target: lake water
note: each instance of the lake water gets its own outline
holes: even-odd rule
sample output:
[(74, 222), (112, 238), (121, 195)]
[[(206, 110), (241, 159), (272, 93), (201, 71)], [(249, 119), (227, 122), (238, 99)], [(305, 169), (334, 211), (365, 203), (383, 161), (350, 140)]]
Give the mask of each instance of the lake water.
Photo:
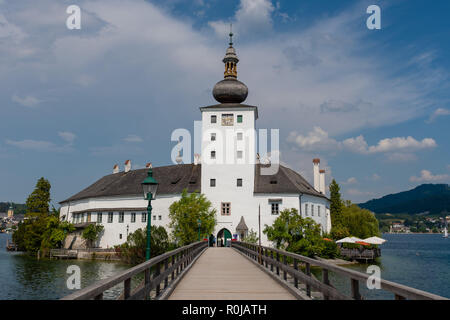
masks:
[[(377, 264), (381, 270), (381, 278), (445, 297), (450, 298), (450, 238), (444, 239), (441, 234), (383, 234), (383, 238), (387, 240), (386, 244), (381, 245), (381, 253), (382, 255)], [(393, 294), (382, 290), (368, 290), (364, 284), (359, 286), (361, 287), (361, 294), (368, 299), (393, 299)], [(348, 280), (344, 281), (335, 275), (332, 280), (334, 284), (341, 289), (350, 292), (350, 285)], [(350, 265), (345, 267), (362, 272), (366, 272), (368, 264), (359, 264), (357, 265)]]
[[(67, 288), (66, 283), (68, 277), (67, 270), (68, 265), (78, 265), (81, 270), (81, 284), (82, 288), (97, 281), (108, 277), (129, 267), (123, 263), (98, 261), (76, 260), (40, 260), (18, 253), (5, 251), (6, 240), (10, 235), (0, 233), (0, 299), (58, 299), (73, 292)], [(389, 241), (382, 245), (382, 256), (378, 264), (381, 269), (382, 278), (450, 298), (450, 239), (444, 239), (440, 234), (384, 234), (383, 237)], [(393, 295), (380, 290), (369, 290), (361, 284), (361, 294), (368, 299), (392, 299)], [(333, 285), (346, 292), (350, 293), (350, 282), (330, 273), (330, 279)], [(105, 293), (105, 298), (115, 298), (121, 291), (123, 286), (119, 285)], [(361, 264), (346, 266), (365, 273), (368, 265)]]
[[(38, 259), (19, 253), (6, 251), (6, 240), (11, 238), (10, 234), (0, 233), (0, 300), (25, 299), (58, 299), (74, 292), (68, 289), (66, 283), (69, 276), (66, 269), (71, 265), (79, 265), (81, 272), (81, 289), (97, 281), (111, 276), (130, 267), (119, 262), (96, 261), (80, 260), (56, 260)], [(112, 298), (120, 294), (122, 287), (119, 285), (105, 293), (105, 299)]]

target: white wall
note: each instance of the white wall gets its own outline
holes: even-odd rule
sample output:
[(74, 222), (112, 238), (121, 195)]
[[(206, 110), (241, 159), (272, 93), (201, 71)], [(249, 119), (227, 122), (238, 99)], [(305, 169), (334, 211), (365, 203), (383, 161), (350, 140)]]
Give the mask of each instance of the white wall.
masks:
[[(319, 223), (322, 227), (322, 232), (329, 232), (330, 227), (328, 221), (327, 216), (329, 213), (327, 210), (328, 200), (322, 198), (309, 195), (303, 195), (301, 198), (302, 207), (301, 212), (302, 217), (306, 217), (311, 218), (317, 223)], [(314, 208), (314, 212), (312, 212), (312, 208)], [(319, 214), (319, 207), (320, 209), (320, 217)]]
[[(103, 248), (109, 248), (126, 242), (127, 234), (127, 225), (128, 227), (128, 234), (133, 232), (140, 228), (145, 228), (148, 222), (141, 222), (141, 216), (143, 212), (147, 216), (147, 210), (137, 211), (124, 211), (124, 222), (119, 224), (119, 211), (113, 210), (113, 223), (108, 223), (108, 211), (102, 211), (102, 221), (100, 224), (104, 226), (104, 231), (99, 240), (99, 246)], [(68, 203), (64, 203), (61, 208), (60, 216), (65, 215), (68, 222), (73, 222), (73, 212), (93, 209), (108, 208), (146, 208), (148, 202), (139, 196), (124, 196), (122, 197), (106, 197), (85, 199), (81, 200)], [(151, 224), (157, 226), (164, 226), (167, 230), (169, 222), (169, 208), (172, 203), (180, 199), (180, 195), (158, 195), (156, 200), (152, 200), (152, 217)], [(91, 213), (91, 222), (97, 222), (97, 210)], [(131, 213), (136, 212), (136, 222), (131, 223)], [(87, 222), (85, 214), (84, 222)], [(156, 215), (156, 221), (152, 218)], [(122, 239), (119, 238), (121, 233)], [(158, 219), (161, 215), (161, 220)]]

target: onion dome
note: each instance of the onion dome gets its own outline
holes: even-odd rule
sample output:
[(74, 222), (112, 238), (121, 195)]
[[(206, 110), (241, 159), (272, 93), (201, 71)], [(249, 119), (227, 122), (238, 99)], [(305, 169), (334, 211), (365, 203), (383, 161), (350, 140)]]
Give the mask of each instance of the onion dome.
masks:
[(237, 64), (239, 60), (236, 54), (236, 52), (233, 46), (232, 39), (233, 34), (230, 30), (230, 41), (229, 46), (226, 51), (226, 54), (223, 60), (225, 65), (224, 80), (220, 81), (214, 86), (213, 91), (213, 95), (216, 100), (221, 103), (240, 103), (244, 101), (247, 97), (248, 93), (248, 89), (246, 85), (237, 79)]

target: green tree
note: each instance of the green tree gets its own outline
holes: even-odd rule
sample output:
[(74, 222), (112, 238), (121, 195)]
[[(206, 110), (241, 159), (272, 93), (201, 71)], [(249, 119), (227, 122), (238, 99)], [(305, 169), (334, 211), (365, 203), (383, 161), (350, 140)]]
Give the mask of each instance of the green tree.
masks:
[(200, 233), (202, 235), (212, 233), (216, 224), (216, 210), (211, 208), (211, 202), (202, 194), (196, 192), (188, 194), (186, 189), (182, 191), (181, 199), (173, 203), (172, 204), (169, 209), (169, 217), (171, 220), (169, 225), (172, 229), (172, 233), (175, 240), (180, 246), (183, 246), (198, 241), (198, 222), (199, 218), (201, 222)]
[(42, 177), (38, 181), (34, 190), (27, 199), (26, 204), (28, 214), (42, 214), (49, 215), (50, 192), (51, 186), (48, 180), (47, 180)]
[(82, 238), (86, 240), (87, 242), (88, 247), (92, 247), (94, 242), (97, 240), (100, 234), (104, 229), (103, 225), (97, 224), (90, 224), (83, 230), (82, 234)]
[(248, 234), (244, 237), (245, 238), (241, 241), (249, 243), (257, 244), (259, 240), (259, 238), (257, 234), (257, 232), (252, 229), (248, 232)]
[[(147, 228), (143, 229), (139, 229), (128, 235), (127, 242), (117, 247), (121, 258), (124, 262), (135, 265), (144, 262), (146, 257), (146, 250)], [(153, 226), (151, 228), (151, 257), (155, 257), (175, 248), (175, 246), (170, 242), (168, 234), (164, 227), (160, 226), (159, 227)]]
[(44, 252), (52, 248), (57, 248), (61, 247), (68, 233), (74, 230), (73, 225), (67, 222), (61, 222), (59, 219), (59, 212), (53, 206), (52, 213), (49, 212), (50, 192), (51, 186), (48, 180), (41, 178), (38, 181), (34, 190), (29, 196), (26, 203), (27, 209), (26, 215), (28, 219), (20, 223), (17, 229), (13, 234), (13, 242), (18, 245), (19, 250), (33, 253), (39, 250)]
[(339, 227), (338, 226), (342, 225), (341, 217), (342, 209), (343, 204), (341, 199), (340, 188), (337, 182), (333, 179), (329, 187), (330, 193), (330, 206), (331, 224), (333, 229), (333, 226)]
[(322, 238), (320, 225), (310, 218), (303, 218), (300, 216), (295, 208), (282, 210), (271, 226), (265, 225), (263, 232), (267, 235), (268, 239), (275, 244), (276, 248), (311, 257), (316, 256), (321, 256), (327, 245), (325, 240)]
[(351, 235), (362, 239), (367, 238), (373, 236), (380, 236), (378, 221), (375, 216), (372, 212), (366, 209), (361, 209), (358, 205), (354, 204), (347, 200), (342, 207), (341, 220), (341, 226), (347, 229), (349, 233), (347, 236)]

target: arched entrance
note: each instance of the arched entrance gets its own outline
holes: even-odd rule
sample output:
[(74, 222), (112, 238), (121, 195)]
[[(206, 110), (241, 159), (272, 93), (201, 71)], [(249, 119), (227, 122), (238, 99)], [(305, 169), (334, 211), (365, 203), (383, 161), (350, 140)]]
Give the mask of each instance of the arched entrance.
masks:
[(231, 233), (228, 229), (224, 228), (217, 233), (217, 246), (228, 246), (230, 245), (229, 241), (230, 242), (232, 237)]

